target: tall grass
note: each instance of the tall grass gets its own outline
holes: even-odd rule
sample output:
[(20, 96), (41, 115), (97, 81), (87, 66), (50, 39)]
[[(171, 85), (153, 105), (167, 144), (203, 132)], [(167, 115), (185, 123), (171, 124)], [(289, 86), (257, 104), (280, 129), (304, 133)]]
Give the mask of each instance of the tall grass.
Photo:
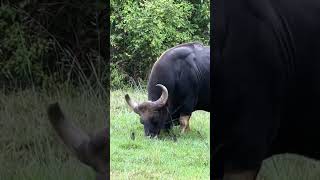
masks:
[[(5, 15), (15, 17), (3, 22), (8, 25), (5, 36), (12, 46), (2, 49), (8, 56), (2, 57), (0, 92), (0, 180), (37, 180), (56, 179), (67, 180), (77, 179), (81, 180), (94, 179), (93, 171), (78, 161), (63, 144), (50, 125), (46, 113), (47, 104), (58, 101), (67, 116), (86, 131), (91, 132), (96, 129), (106, 126), (108, 117), (109, 103), (109, 62), (106, 57), (108, 50), (101, 45), (105, 44), (107, 34), (104, 20), (102, 16), (106, 15), (103, 10), (105, 5), (97, 2), (77, 2), (45, 3), (38, 1), (1, 1), (0, 6)], [(42, 52), (40, 47), (33, 49), (40, 54), (36, 56), (28, 49), (32, 41), (37, 44), (39, 37), (43, 41)], [(60, 23), (72, 19), (72, 23), (66, 23), (62, 30)], [(11, 24), (17, 25), (12, 29)], [(33, 57), (32, 62), (28, 57)], [(13, 32), (19, 32), (17, 36)]]
[(102, 98), (89, 90), (85, 91), (75, 90), (71, 88), (61, 88), (60, 91), (48, 91), (22, 90), (7, 94), (0, 90), (0, 165), (0, 180), (41, 180), (45, 179), (50, 180), (54, 180), (58, 179), (65, 180), (85, 180), (94, 179), (94, 174), (92, 170), (78, 161), (72, 153), (66, 148), (49, 123), (46, 113), (46, 108), (49, 103), (58, 101), (61, 105), (64, 112), (73, 122), (83, 128), (85, 131), (90, 132), (106, 125), (108, 106), (107, 100)]

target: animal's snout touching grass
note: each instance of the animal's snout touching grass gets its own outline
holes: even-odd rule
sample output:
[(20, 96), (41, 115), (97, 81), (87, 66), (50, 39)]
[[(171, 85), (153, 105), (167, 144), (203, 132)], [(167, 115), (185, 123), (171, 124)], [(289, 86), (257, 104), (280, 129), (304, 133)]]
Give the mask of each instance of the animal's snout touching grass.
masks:
[[(177, 142), (177, 136), (173, 131), (175, 130), (168, 130), (170, 131), (162, 132), (158, 135), (157, 135), (154, 137), (150, 136), (146, 136), (146, 138), (160, 140), (171, 140), (175, 142)], [(131, 140), (133, 140), (133, 142), (136, 138), (135, 132), (133, 130), (130, 135)]]
[[(127, 91), (118, 90), (111, 92), (110, 103), (112, 105), (110, 110), (111, 126), (110, 130), (111, 136), (110, 142), (111, 170), (110, 169), (111, 179), (189, 179), (209, 179), (210, 169), (209, 170), (210, 148), (205, 144), (209, 144), (209, 113), (203, 112), (196, 112), (192, 117), (191, 124), (193, 128), (187, 133), (182, 133), (179, 126), (174, 127), (168, 131), (162, 130), (157, 137), (150, 138), (145, 136), (144, 128), (140, 121), (139, 117), (127, 104), (124, 98)], [(141, 101), (146, 99), (146, 92), (129, 90), (129, 94), (137, 101)], [(203, 137), (200, 137), (197, 131), (199, 131)]]

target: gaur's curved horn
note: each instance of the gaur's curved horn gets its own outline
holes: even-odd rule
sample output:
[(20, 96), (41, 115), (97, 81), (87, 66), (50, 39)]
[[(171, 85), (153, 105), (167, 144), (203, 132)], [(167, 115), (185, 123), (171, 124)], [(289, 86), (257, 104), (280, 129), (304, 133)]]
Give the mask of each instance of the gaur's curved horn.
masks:
[(67, 120), (62, 112), (58, 103), (50, 104), (47, 111), (49, 119), (52, 125), (65, 144), (74, 151), (78, 154), (79, 148), (83, 143), (87, 143), (90, 139), (88, 135), (80, 129), (75, 126), (69, 121)]
[(161, 88), (162, 89), (162, 93), (159, 99), (153, 102), (154, 106), (154, 108), (159, 108), (163, 107), (166, 103), (168, 99), (168, 92), (167, 88), (163, 85), (161, 84), (157, 84), (156, 86)]
[(109, 168), (108, 164), (109, 160), (109, 156), (106, 154), (107, 150), (107, 145), (109, 138), (108, 132), (106, 128), (99, 132), (94, 135), (96, 136), (91, 137), (73, 124), (67, 119), (65, 117), (58, 103), (54, 103), (49, 106), (47, 110), (48, 116), (51, 123), (55, 130), (63, 141), (75, 154), (80, 161), (90, 166), (96, 171), (97, 175), (97, 180), (102, 180), (106, 179)]
[(138, 113), (138, 109), (137, 106), (138, 108), (138, 103), (136, 103), (136, 102), (131, 100), (130, 96), (127, 94), (125, 95), (125, 99), (128, 105), (137, 113)]

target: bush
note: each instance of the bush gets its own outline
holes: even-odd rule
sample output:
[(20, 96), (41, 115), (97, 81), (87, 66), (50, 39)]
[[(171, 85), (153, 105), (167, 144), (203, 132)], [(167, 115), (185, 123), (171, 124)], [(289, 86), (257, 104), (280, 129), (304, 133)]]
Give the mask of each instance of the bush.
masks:
[(209, 44), (209, 1), (201, 2), (195, 2), (172, 0), (142, 1), (139, 2), (131, 0), (127, 1), (111, 0), (111, 63), (116, 63), (121, 70), (129, 76), (136, 80), (140, 78), (146, 79), (149, 71), (152, 65), (161, 54), (166, 50), (178, 44), (194, 41), (200, 41), (205, 44)]
[(23, 24), (22, 19), (16, 11), (12, 8), (8, 6), (0, 6), (0, 65), (1, 69), (0, 74), (2, 82), (7, 81), (14, 81), (18, 79), (21, 83), (31, 83), (29, 82), (37, 83), (41, 82), (45, 77), (44, 71), (42, 67), (42, 61), (48, 51), (48, 42), (42, 37), (36, 34)]
[(111, 64), (110, 67), (110, 74), (111, 80), (110, 84), (112, 89), (119, 89), (127, 87), (127, 85), (125, 84), (127, 76), (122, 72), (121, 71), (118, 66), (119, 65), (113, 64)]
[(108, 51), (106, 43), (107, 37), (105, 19), (107, 18), (106, 14), (105, 4), (98, 1), (76, 1), (78, 0), (64, 1), (60, 0), (53, 3), (48, 3), (38, 0), (9, 1), (5, 0), (0, 5), (0, 79), (5, 89), (15, 89), (17, 84), (23, 88), (30, 86), (41, 87), (46, 87), (58, 83), (64, 84), (65, 83), (76, 85), (85, 85), (91, 88), (104, 91), (109, 82), (109, 74), (105, 73), (109, 71), (109, 62), (106, 58)]

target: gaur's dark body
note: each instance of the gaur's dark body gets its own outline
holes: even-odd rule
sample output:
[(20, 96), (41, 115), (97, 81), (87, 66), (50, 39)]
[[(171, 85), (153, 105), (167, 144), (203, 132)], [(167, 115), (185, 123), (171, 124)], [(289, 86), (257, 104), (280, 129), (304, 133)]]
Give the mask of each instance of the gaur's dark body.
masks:
[(186, 43), (174, 47), (164, 52), (154, 64), (148, 79), (148, 101), (139, 104), (130, 99), (129, 95), (125, 96), (127, 103), (136, 113), (140, 115), (140, 122), (144, 125), (145, 135), (154, 137), (159, 134), (161, 129), (169, 130), (174, 125), (180, 124), (182, 132), (189, 131), (189, 120), (193, 111), (200, 110), (210, 111), (210, 48), (198, 43)]
[(274, 154), (283, 153), (295, 153), (318, 159), (320, 159), (320, 128), (319, 124), (320, 118), (320, 13), (320, 1), (314, 0), (221, 0), (216, 3), (216, 13), (214, 19), (216, 23), (213, 72), (213, 110), (216, 116), (213, 125), (213, 149), (220, 145), (220, 149), (213, 155), (214, 175), (221, 178), (223, 174), (223, 166), (225, 171), (239, 171), (259, 169), (261, 164), (262, 160)]
[(162, 93), (160, 88), (156, 87), (156, 84), (163, 84), (169, 91), (168, 107), (173, 119), (179, 118), (180, 115), (191, 115), (194, 110), (201, 110), (210, 111), (210, 48), (197, 43), (190, 43), (177, 46), (165, 52), (154, 65), (150, 74), (147, 87), (148, 91), (148, 100), (153, 101), (157, 100)]

